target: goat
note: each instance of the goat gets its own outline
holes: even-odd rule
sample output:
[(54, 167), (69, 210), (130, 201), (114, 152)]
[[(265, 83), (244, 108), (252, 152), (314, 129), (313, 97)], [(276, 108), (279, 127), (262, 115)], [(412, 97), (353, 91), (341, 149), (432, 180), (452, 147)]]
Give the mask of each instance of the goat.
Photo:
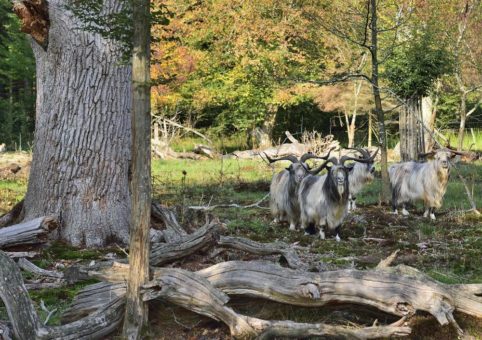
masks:
[(402, 214), (405, 216), (409, 215), (405, 203), (423, 200), (425, 210), (423, 216), (435, 220), (434, 210), (441, 207), (444, 194), (445, 194), (450, 174), (450, 159), (458, 155), (463, 155), (463, 153), (448, 149), (441, 149), (419, 155), (425, 157), (429, 156), (434, 158), (423, 163), (412, 161), (395, 164), (389, 167), (389, 174), (392, 191), (392, 205), (393, 213), (398, 214), (397, 208), (400, 203), (402, 204)]
[[(320, 229), (320, 238), (325, 240), (324, 226), (326, 225), (331, 230), (335, 229), (336, 235), (336, 240), (340, 242), (340, 227), (347, 213), (349, 190), (349, 186), (348, 179), (350, 170), (353, 166), (344, 165), (346, 161), (351, 160), (366, 164), (372, 162), (378, 152), (378, 149), (371, 157), (365, 158), (353, 158), (348, 156), (344, 156), (339, 160), (333, 157), (328, 160), (315, 170), (307, 170), (310, 174), (303, 179), (300, 185), (299, 192), (300, 212), (301, 226), (306, 232), (310, 231), (309, 227), (318, 225)], [(328, 170), (328, 174), (321, 176), (316, 176), (325, 166)], [(329, 162), (333, 164), (331, 167), (326, 167)]]
[[(375, 169), (374, 162), (364, 163), (360, 163), (356, 162), (350, 171), (348, 176), (349, 182), (348, 212), (356, 209), (356, 196), (362, 189), (365, 185), (369, 183), (374, 179), (374, 175)], [(365, 149), (355, 148), (352, 150), (356, 150), (365, 158), (371, 158), (369, 151)]]
[(265, 152), (265, 156), (268, 160), (270, 164), (282, 160), (288, 160), (292, 163), (289, 167), (274, 175), (271, 182), (270, 189), (270, 209), (274, 218), (274, 222), (288, 221), (290, 225), (289, 230), (295, 230), (299, 222), (299, 205), (297, 192), (299, 184), (308, 173), (308, 167), (304, 164), (308, 159), (315, 158), (326, 160), (329, 156), (331, 149), (327, 156), (323, 157), (319, 157), (311, 153), (306, 153), (298, 160), (295, 156), (291, 155), (275, 159), (270, 158)]

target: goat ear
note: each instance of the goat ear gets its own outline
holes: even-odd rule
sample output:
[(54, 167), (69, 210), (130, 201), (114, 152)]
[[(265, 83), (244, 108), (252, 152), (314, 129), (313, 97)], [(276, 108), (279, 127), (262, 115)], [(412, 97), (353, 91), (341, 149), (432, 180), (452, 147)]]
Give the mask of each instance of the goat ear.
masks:
[(290, 168), (288, 167), (286, 168), (285, 169), (285, 170), (290, 171)]

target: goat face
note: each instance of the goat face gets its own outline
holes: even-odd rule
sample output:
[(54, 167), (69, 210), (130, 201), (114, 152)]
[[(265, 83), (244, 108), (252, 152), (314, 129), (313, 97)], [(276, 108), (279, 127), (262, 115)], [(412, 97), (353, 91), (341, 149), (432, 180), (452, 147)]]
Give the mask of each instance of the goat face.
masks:
[(330, 180), (333, 185), (336, 189), (339, 199), (344, 197), (348, 195), (348, 172), (350, 169), (342, 165), (336, 165), (332, 166), (329, 170), (329, 174)]
[(448, 151), (440, 150), (442, 151), (437, 151), (434, 156), (434, 161), (436, 164), (437, 168), (448, 169), (450, 165), (450, 159), (456, 155)]
[(308, 173), (306, 169), (302, 164), (298, 163), (293, 163), (286, 169), (289, 173), (291, 178), (293, 178), (296, 183), (296, 184), (300, 184), (303, 179)]

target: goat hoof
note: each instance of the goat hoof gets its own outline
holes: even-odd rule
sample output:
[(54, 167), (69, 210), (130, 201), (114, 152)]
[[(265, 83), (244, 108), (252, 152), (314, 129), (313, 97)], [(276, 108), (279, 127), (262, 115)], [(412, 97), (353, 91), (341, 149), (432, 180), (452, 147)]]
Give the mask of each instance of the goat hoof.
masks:
[(391, 212), (393, 213), (391, 214), (398, 215), (398, 211), (396, 210), (395, 210)]
[(337, 234), (335, 238), (338, 243), (339, 241), (340, 243), (341, 239), (338, 234)]
[(436, 218), (434, 214), (432, 212), (430, 215), (430, 219), (434, 221), (436, 220)]
[(320, 234), (320, 239), (325, 240), (325, 233), (324, 232), (320, 232), (319, 236)]
[(429, 217), (429, 215), (428, 211), (425, 211), (423, 215), (424, 219), (425, 218)]
[(406, 216), (410, 215), (408, 211), (405, 209), (402, 210), (402, 215), (405, 216)]
[(292, 231), (296, 231), (296, 226), (294, 225), (290, 225), (289, 230)]

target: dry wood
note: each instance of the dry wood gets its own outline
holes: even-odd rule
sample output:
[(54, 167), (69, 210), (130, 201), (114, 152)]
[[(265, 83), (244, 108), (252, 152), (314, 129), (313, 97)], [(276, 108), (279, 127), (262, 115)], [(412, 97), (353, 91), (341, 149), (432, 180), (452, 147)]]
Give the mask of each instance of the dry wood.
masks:
[(7, 323), (3, 321), (0, 320), (0, 339), (5, 340), (12, 340), (12, 335), (9, 327)]
[(274, 243), (261, 243), (240, 237), (221, 236), (218, 245), (225, 248), (235, 249), (258, 255), (275, 255), (280, 254), (286, 261), (289, 267), (295, 269), (304, 268), (304, 265), (299, 258), (295, 250), (284, 243), (280, 242)]
[(206, 156), (209, 158), (213, 159), (219, 157), (220, 155), (211, 147), (201, 144), (196, 144), (194, 148), (194, 153)]
[(467, 314), (482, 317), (482, 302), (473, 300), (467, 301), (465, 296), (454, 296), (450, 287), (424, 277), (415, 277), (402, 274), (395, 274), (385, 270), (366, 271), (352, 270), (339, 270), (320, 273), (300, 272), (289, 269), (267, 262), (249, 262), (233, 261), (218, 264), (197, 272), (206, 278), (217, 288), (229, 294), (254, 296), (268, 299), (279, 302), (302, 306), (320, 306), (334, 302), (364, 304), (375, 307), (382, 311), (400, 316), (409, 316), (420, 310), (431, 314), (443, 325), (450, 323), (454, 324), (452, 314), (455, 308)]
[(15, 338), (22, 340), (29, 340), (33, 339), (44, 340), (93, 339), (101, 339), (118, 327), (123, 317), (123, 313), (124, 303), (123, 299), (118, 299), (104, 305), (104, 306), (88, 316), (76, 322), (61, 326), (57, 326), (51, 327), (42, 325), (33, 305), (23, 281), (21, 274), (15, 263), (4, 253), (0, 251), (0, 296), (7, 310)]
[(86, 286), (78, 293), (70, 305), (63, 313), (61, 317), (61, 321), (63, 324), (76, 321), (92, 313), (110, 303), (116, 300), (124, 298), (126, 293), (126, 284), (123, 282), (114, 284), (102, 282)]
[(2, 228), (8, 225), (16, 222), (20, 218), (22, 213), (24, 200), (22, 199), (21, 201), (14, 205), (14, 207), (8, 212), (0, 217), (0, 228)]
[(50, 216), (48, 217), (41, 217), (22, 223), (3, 228), (0, 229), (0, 249), (1, 249), (17, 245), (34, 244), (45, 242), (47, 241), (47, 237), (49, 232), (57, 227), (57, 221), (55, 217)]
[(169, 243), (179, 241), (184, 236), (188, 233), (182, 228), (177, 220), (175, 212), (170, 209), (169, 208), (158, 203), (153, 202), (151, 206), (151, 212), (152, 216), (156, 218), (161, 220), (164, 224), (166, 228), (164, 232), (164, 237), (165, 241)]
[(44, 276), (56, 278), (63, 278), (63, 274), (62, 272), (46, 270), (39, 267), (24, 258), (20, 258), (17, 263), (19, 267), (27, 271), (40, 276)]
[[(347, 303), (367, 305), (397, 316), (411, 316), (417, 311), (424, 311), (430, 313), (443, 325), (450, 323), (457, 327), (452, 314), (455, 309), (473, 316), (482, 318), (482, 299), (476, 294), (482, 290), (481, 285), (465, 285), (466, 291), (461, 291), (457, 285), (445, 285), (431, 279), (411, 267), (400, 265), (396, 267), (380, 267), (376, 270), (369, 271), (351, 270), (341, 270), (316, 273), (292, 270), (266, 261), (231, 261), (218, 264), (196, 272), (205, 278), (216, 288), (230, 295), (246, 295), (298, 306), (321, 306), (331, 303)], [(113, 282), (123, 282), (127, 271), (123, 265), (119, 267), (94, 273), (96, 277)], [(159, 275), (159, 269), (153, 269), (153, 276)]]
[(256, 202), (248, 205), (241, 205), (233, 203), (229, 204), (208, 205), (206, 206), (188, 206), (188, 209), (195, 210), (209, 211), (213, 210), (217, 208), (241, 208), (239, 209), (253, 208), (255, 207), (263, 209), (270, 209), (259, 205), (269, 197), (269, 193), (262, 198)]
[(149, 300), (162, 297), (170, 302), (211, 318), (224, 322), (230, 329), (231, 335), (237, 338), (251, 338), (257, 335), (262, 335), (267, 338), (274, 336), (284, 336), (297, 337), (311, 335), (333, 335), (338, 334), (365, 339), (383, 336), (406, 335), (410, 334), (410, 328), (393, 326), (370, 327), (370, 329), (358, 329), (341, 326), (333, 326), (322, 324), (307, 324), (288, 321), (268, 321), (238, 314), (226, 305), (229, 300), (228, 296), (215, 289), (207, 280), (194, 273), (179, 269), (163, 268), (155, 271), (153, 280), (145, 286), (144, 299)]
[(27, 251), (25, 252), (5, 252), (9, 257), (13, 259), (20, 258), (33, 258), (39, 255), (39, 252), (31, 251)]
[(62, 280), (57, 280), (59, 281), (51, 282), (29, 282), (25, 283), (25, 287), (30, 291), (31, 290), (36, 290), (51, 289), (58, 288), (62, 287), (66, 285), (66, 282)]
[(183, 237), (178, 241), (170, 243), (162, 243), (151, 245), (150, 264), (154, 266), (160, 265), (177, 260), (194, 253), (199, 250), (209, 245), (215, 244), (218, 237), (217, 233), (218, 229), (218, 223), (209, 223), (189, 235)]

